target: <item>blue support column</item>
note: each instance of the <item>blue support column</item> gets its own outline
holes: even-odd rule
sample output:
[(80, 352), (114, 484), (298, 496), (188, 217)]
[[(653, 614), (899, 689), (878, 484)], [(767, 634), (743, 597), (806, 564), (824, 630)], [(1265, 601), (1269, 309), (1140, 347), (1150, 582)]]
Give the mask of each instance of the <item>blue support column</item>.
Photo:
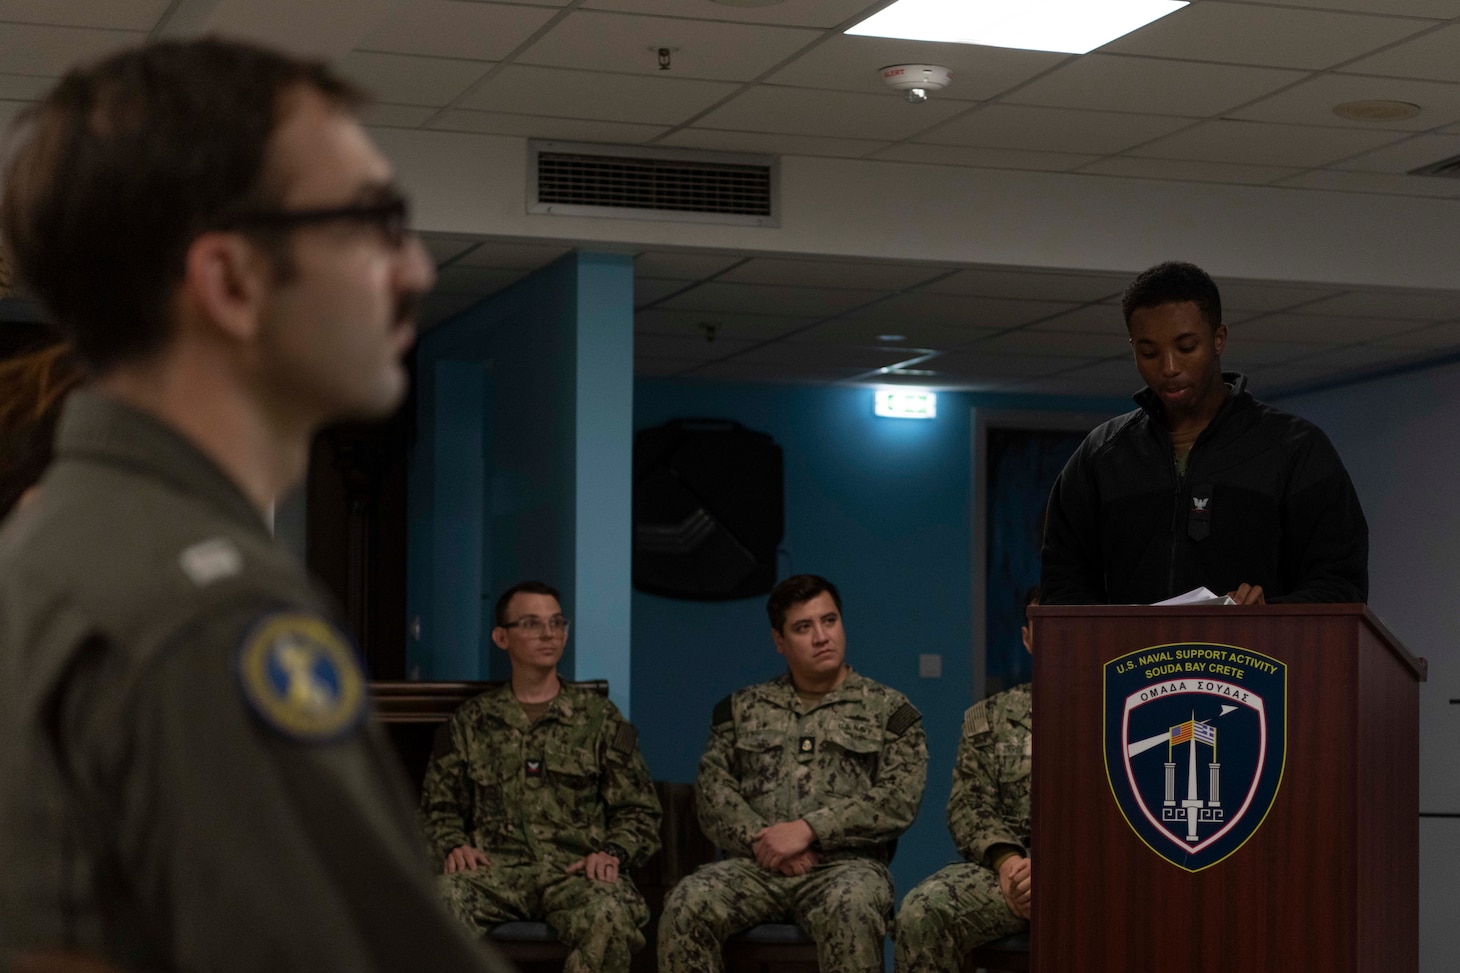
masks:
[[(560, 670), (568, 678), (608, 678), (615, 703), (628, 712), (631, 672), (629, 660), (632, 422), (632, 260), (625, 255), (576, 254), (563, 258), (424, 335), (417, 357), (421, 383), (418, 444), (411, 471), (411, 612), (422, 616), (422, 637), (412, 654), (412, 670), (427, 678), (504, 678), (509, 670), (490, 640), (492, 605), (499, 590), (529, 577), (558, 586), (575, 627)], [(460, 383), (469, 371), (479, 382), (475, 401)], [(473, 510), (475, 519), (462, 515), (463, 505)]]

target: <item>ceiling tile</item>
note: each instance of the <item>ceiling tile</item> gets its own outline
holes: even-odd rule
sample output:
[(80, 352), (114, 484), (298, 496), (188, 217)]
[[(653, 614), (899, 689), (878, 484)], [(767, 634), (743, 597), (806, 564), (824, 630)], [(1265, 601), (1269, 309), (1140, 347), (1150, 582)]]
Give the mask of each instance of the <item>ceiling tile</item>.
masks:
[(799, 315), (822, 317), (843, 313), (878, 297), (877, 291), (775, 286), (710, 282), (695, 287), (666, 301), (663, 306), (674, 309), (760, 314)]
[(1446, 19), (1460, 16), (1460, 5), (1454, 0), (1275, 0), (1280, 6), (1326, 9)]
[(636, 277), (681, 280), (699, 280), (716, 275), (744, 260), (744, 256), (724, 254), (708, 254), (665, 251), (644, 251), (635, 257), (634, 270)]
[(1229, 280), (1218, 278), (1216, 282), (1219, 288), (1226, 323), (1236, 323), (1228, 312), (1236, 311), (1255, 312), (1275, 312), (1309, 305), (1317, 301), (1338, 295), (1339, 291), (1332, 287), (1308, 286), (1278, 283)]
[(521, 269), (535, 269), (546, 265), (570, 252), (573, 248), (554, 243), (522, 243), (492, 240), (483, 242), (457, 260), (460, 265), (475, 267)]
[(943, 268), (888, 262), (869, 262), (760, 258), (754, 258), (722, 275), (717, 280), (730, 282), (795, 286), (899, 290), (911, 287), (947, 273)]
[(1119, 369), (1108, 368), (1104, 363), (1060, 373), (1056, 376), (1024, 381), (1007, 387), (1007, 391), (1020, 393), (1091, 396), (1105, 396), (1113, 398), (1125, 399), (1140, 387), (1139, 379), (1133, 376), (1131, 367), (1125, 364)]
[(1460, 154), (1460, 135), (1423, 134), (1414, 136), (1376, 151), (1334, 164), (1333, 168), (1357, 171), (1403, 174)]
[(996, 104), (979, 108), (919, 136), (917, 141), (926, 143), (1103, 155), (1116, 153), (1135, 145), (1173, 132), (1195, 121), (1170, 116), (1142, 115), (1016, 105)]
[(695, 360), (655, 359), (640, 357), (636, 355), (633, 364), (633, 371), (636, 378), (658, 378), (674, 376), (701, 363)]
[(1441, 321), (1460, 318), (1460, 292), (1400, 291), (1364, 290), (1345, 293), (1304, 306), (1301, 312), (1306, 315), (1331, 315), (1401, 319), (1421, 321)]
[(1015, 354), (992, 354), (977, 350), (946, 352), (918, 367), (929, 368), (940, 373), (967, 377), (990, 378), (1027, 378), (1057, 373), (1077, 366), (1088, 359), (1072, 355), (1068, 356)]
[(863, 157), (889, 145), (887, 141), (817, 137), (783, 133), (736, 132), (692, 127), (673, 132), (658, 143), (671, 146), (747, 153), (852, 158)]
[(1248, 387), (1255, 395), (1265, 399), (1275, 392), (1308, 386), (1322, 381), (1331, 374), (1321, 369), (1289, 364), (1258, 366), (1242, 370), (1249, 380)]
[(153, 30), (172, 4), (172, 0), (107, 0), (100, 2), (93, 0), (0, 0), (0, 21), (12, 21), (17, 23), (99, 28), (147, 32)]
[(1348, 346), (1318, 353), (1295, 362), (1306, 367), (1339, 372), (1381, 367), (1406, 359), (1418, 359), (1426, 357), (1425, 351), (1412, 348), (1367, 344)]
[(719, 359), (754, 347), (755, 342), (750, 340), (739, 340), (722, 336), (717, 333), (714, 340), (708, 340), (701, 334), (667, 334), (635, 332), (634, 339), (634, 357), (670, 359), (705, 362)]
[(562, 69), (509, 65), (459, 102), (457, 108), (573, 118), (600, 121), (679, 124), (739, 90), (734, 83), (566, 70)]
[(764, 340), (776, 338), (809, 326), (816, 319), (776, 315), (735, 314), (712, 311), (689, 311), (654, 308), (637, 311), (634, 318), (636, 332), (674, 334), (704, 335), (705, 326), (713, 326), (717, 338)]
[(70, 68), (121, 48), (139, 45), (148, 38), (145, 33), (135, 31), (48, 26), (35, 24), (6, 23), (0, 31), (0, 64), (7, 73), (58, 77)]
[(923, 105), (911, 106), (891, 92), (879, 95), (760, 85), (744, 92), (698, 121), (708, 128), (851, 138), (894, 140), (906, 138), (965, 109), (967, 104), (947, 101), (931, 101)]
[(877, 153), (873, 157), (879, 160), (925, 164), (989, 168), (1001, 168), (1040, 171), (1069, 171), (1096, 160), (1099, 156), (1004, 149), (903, 143)]
[(488, 71), (492, 65), (485, 62), (354, 51), (339, 59), (334, 65), (344, 75), (372, 92), (380, 101), (404, 105), (445, 106), (461, 94)]
[(482, 268), (457, 264), (440, 269), (434, 292), (445, 295), (455, 295), (460, 294), (484, 297), (491, 295), (526, 275), (528, 271), (521, 269)]
[[(1451, 24), (1343, 67), (1342, 71), (1361, 74), (1460, 82), (1460, 66), (1455, 55), (1460, 46), (1460, 25)], [(1450, 15), (1460, 14), (1460, 4)]]
[(634, 284), (634, 302), (636, 308), (645, 308), (678, 294), (698, 285), (690, 281), (651, 279), (653, 278), (636, 278)]
[(964, 349), (969, 352), (1022, 355), (1098, 357), (1110, 355), (1119, 346), (1114, 346), (1110, 336), (1104, 334), (1063, 332), (1022, 329), (980, 341)]
[(1379, 173), (1320, 170), (1297, 175), (1280, 182), (1281, 186), (1334, 191), (1436, 197), (1454, 197), (1460, 194), (1460, 180)]
[(838, 345), (792, 340), (785, 340), (761, 345), (739, 356), (741, 360), (753, 362), (803, 363), (816, 367), (848, 368), (870, 370), (898, 364), (917, 356), (895, 348), (870, 346)]
[(1206, 61), (1319, 70), (1354, 58), (1433, 26), (1433, 22), (1406, 18), (1383, 17), (1203, 0), (1170, 14), (1103, 47), (1102, 51)]
[(952, 81), (946, 89), (931, 96), (936, 99), (987, 100), (1063, 62), (1069, 55), (964, 44), (920, 42), (914, 45), (902, 40), (835, 34), (768, 78), (769, 83), (882, 94), (889, 91), (879, 76), (882, 66), (910, 62), (938, 64), (952, 70)]
[(1436, 325), (1432, 325), (1379, 339), (1377, 344), (1437, 350), (1449, 348), (1460, 347), (1460, 322), (1449, 322)]
[(747, 81), (759, 76), (820, 36), (816, 31), (782, 27), (758, 26), (579, 10), (572, 13), (518, 58), (516, 62), (591, 70), (653, 74), (660, 73), (656, 51), (663, 46), (674, 49), (669, 75), (679, 77)]
[(397, 7), (388, 19), (356, 45), (358, 50), (492, 61), (500, 61), (558, 14), (557, 10), (546, 7), (519, 6), (500, 3), (455, 2), (451, 0), (412, 0)]
[[(1231, 113), (1234, 118), (1316, 125), (1340, 125), (1357, 131), (1379, 129), (1422, 131), (1453, 123), (1460, 118), (1460, 85), (1426, 81), (1396, 79), (1326, 73)], [(1423, 110), (1413, 119), (1370, 122), (1344, 120), (1332, 113), (1336, 105), (1357, 100), (1396, 100), (1420, 105)]]
[(1029, 330), (1099, 334), (1109, 342), (1108, 352), (1112, 354), (1126, 352), (1127, 335), (1120, 307), (1109, 304), (1094, 304), (1074, 309), (1031, 325)]
[(857, 17), (868, 8), (870, 0), (796, 0), (770, 5), (741, 6), (684, 2), (684, 0), (586, 0), (585, 8), (667, 16), (753, 23), (830, 28)]
[[(798, 340), (828, 343), (844, 343), (879, 346), (907, 350), (927, 349), (938, 350), (953, 348), (996, 333), (1000, 329), (975, 327), (961, 323), (932, 323), (919, 319), (888, 320), (874, 317), (851, 316), (836, 318), (822, 323), (798, 336)], [(902, 335), (902, 341), (879, 341), (883, 335)]]
[(1300, 169), (1289, 167), (1257, 166), (1190, 160), (1151, 159), (1123, 156), (1096, 161), (1082, 168), (1080, 172), (1104, 175), (1146, 179), (1243, 184), (1265, 184), (1299, 173)]
[(1264, 316), (1235, 327), (1230, 333), (1240, 341), (1250, 339), (1258, 341), (1312, 343), (1342, 343), (1374, 341), (1416, 329), (1416, 321), (1387, 318), (1367, 318), (1332, 316), (1309, 316), (1287, 313)]
[(1359, 154), (1396, 141), (1396, 133), (1310, 126), (1285, 125), (1219, 119), (1206, 122), (1131, 150), (1131, 156), (1272, 166), (1317, 166)]
[(1222, 366), (1228, 370), (1246, 371), (1250, 367), (1284, 363), (1313, 355), (1319, 348), (1332, 346), (1321, 346), (1310, 343), (1266, 341), (1245, 338), (1245, 332), (1230, 332), (1222, 354)]
[(929, 293), (957, 294), (1037, 300), (1082, 302), (1099, 300), (1122, 293), (1130, 275), (1106, 275), (1028, 271), (1009, 268), (975, 268), (962, 270), (922, 289)]
[(1004, 299), (929, 293), (920, 291), (893, 296), (858, 312), (857, 316), (869, 321), (885, 322), (889, 325), (905, 321), (916, 321), (945, 326), (1003, 329), (1017, 327), (1068, 310), (1069, 304), (1044, 301)]
[(5, 131), (16, 116), (28, 106), (29, 102), (13, 101), (0, 101), (0, 131)]
[(460, 237), (444, 234), (422, 234), (420, 238), (436, 264), (440, 265), (450, 261), (476, 246), (475, 240), (468, 237)]
[(739, 357), (727, 361), (717, 362), (696, 369), (685, 377), (722, 381), (732, 381), (750, 383), (799, 384), (824, 384), (860, 375), (868, 370), (860, 368), (836, 367), (788, 361), (745, 361)]
[(1194, 117), (1218, 114), (1305, 77), (1301, 71), (1247, 67), (1110, 55), (1088, 54), (1070, 62), (1003, 99), (1007, 102), (1064, 107), (1165, 114)]
[(535, 115), (482, 112), (459, 109), (450, 109), (439, 114), (428, 126), (433, 129), (560, 140), (631, 144), (647, 142), (667, 130), (664, 125), (646, 125), (633, 123), (540, 117)]
[(423, 124), (437, 113), (438, 108), (425, 106), (400, 105), (381, 103), (371, 103), (364, 106), (360, 112), (361, 121), (368, 126), (394, 128), (415, 128)]

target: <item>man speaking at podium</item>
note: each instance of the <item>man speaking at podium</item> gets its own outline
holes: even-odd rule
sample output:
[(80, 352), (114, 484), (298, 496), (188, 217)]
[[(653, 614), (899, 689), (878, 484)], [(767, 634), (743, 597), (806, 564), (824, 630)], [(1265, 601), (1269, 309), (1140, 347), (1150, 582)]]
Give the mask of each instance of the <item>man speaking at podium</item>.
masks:
[(1151, 604), (1203, 586), (1243, 604), (1274, 602), (1365, 602), (1368, 590), (1368, 528), (1351, 480), (1328, 438), (1312, 423), (1259, 402), (1248, 390), (1245, 375), (1221, 372), (1220, 357), (1227, 339), (1217, 286), (1205, 272), (1192, 264), (1168, 262), (1144, 271), (1128, 286), (1121, 303), (1137, 368), (1146, 386), (1134, 398), (1140, 408), (1095, 427), (1068, 462), (1053, 488), (1045, 525), (1041, 583), (1044, 604)]

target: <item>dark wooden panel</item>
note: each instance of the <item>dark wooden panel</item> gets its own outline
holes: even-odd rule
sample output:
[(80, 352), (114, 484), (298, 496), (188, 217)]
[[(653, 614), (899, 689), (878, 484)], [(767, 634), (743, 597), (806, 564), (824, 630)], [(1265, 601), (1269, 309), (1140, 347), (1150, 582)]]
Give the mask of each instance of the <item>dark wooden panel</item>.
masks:
[[(1035, 970), (1138, 971), (1372, 971), (1414, 970), (1417, 961), (1399, 965), (1386, 945), (1384, 964), (1359, 966), (1359, 928), (1377, 941), (1407, 934), (1407, 951), (1416, 949), (1416, 903), (1397, 892), (1397, 883), (1417, 884), (1417, 856), (1397, 838), (1392, 849), (1397, 877), (1383, 890), (1391, 905), (1379, 915), (1360, 910), (1360, 873), (1376, 865), (1372, 831), (1417, 831), (1417, 803), (1390, 801), (1391, 792), (1417, 787), (1414, 681), (1423, 668), (1399, 646), (1388, 645), (1362, 606), (1270, 606), (1214, 609), (1036, 608), (1033, 822), (1034, 897), (1033, 960)], [(1225, 860), (1195, 874), (1174, 866), (1148, 848), (1124, 818), (1107, 781), (1103, 751), (1103, 664), (1132, 650), (1183, 641), (1229, 644), (1271, 655), (1288, 665), (1287, 760), (1272, 810), (1250, 840)], [(1374, 784), (1365, 785), (1360, 765), (1372, 752)]]

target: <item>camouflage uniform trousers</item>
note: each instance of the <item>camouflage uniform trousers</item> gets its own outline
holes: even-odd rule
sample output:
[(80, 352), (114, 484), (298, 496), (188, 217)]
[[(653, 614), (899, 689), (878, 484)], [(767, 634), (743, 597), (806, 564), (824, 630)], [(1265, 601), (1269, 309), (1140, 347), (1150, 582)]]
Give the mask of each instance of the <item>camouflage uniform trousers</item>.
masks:
[(1011, 912), (1001, 893), (997, 876), (991, 869), (965, 862), (947, 866), (923, 881), (906, 896), (896, 918), (894, 937), (894, 973), (959, 973), (964, 955), (986, 942), (1029, 930), (1029, 922)]
[(816, 941), (819, 969), (824, 973), (882, 973), (883, 943), (892, 910), (893, 894), (891, 875), (883, 864), (867, 858), (848, 858), (819, 864), (804, 876), (786, 876), (770, 871), (750, 859), (734, 858), (702, 866), (675, 886), (666, 900), (659, 933), (659, 972), (669, 973), (724, 973), (721, 945), (730, 935), (762, 922), (795, 921)]
[(523, 920), (546, 922), (571, 951), (564, 964), (564, 973), (627, 973), (631, 955), (646, 943), (641, 928), (648, 923), (648, 909), (640, 893), (626, 876), (613, 883), (590, 879), (579, 873), (565, 874), (562, 862), (494, 861), (489, 867), (438, 876), (439, 890), (449, 910), (471, 929), (484, 933), (500, 923)]

